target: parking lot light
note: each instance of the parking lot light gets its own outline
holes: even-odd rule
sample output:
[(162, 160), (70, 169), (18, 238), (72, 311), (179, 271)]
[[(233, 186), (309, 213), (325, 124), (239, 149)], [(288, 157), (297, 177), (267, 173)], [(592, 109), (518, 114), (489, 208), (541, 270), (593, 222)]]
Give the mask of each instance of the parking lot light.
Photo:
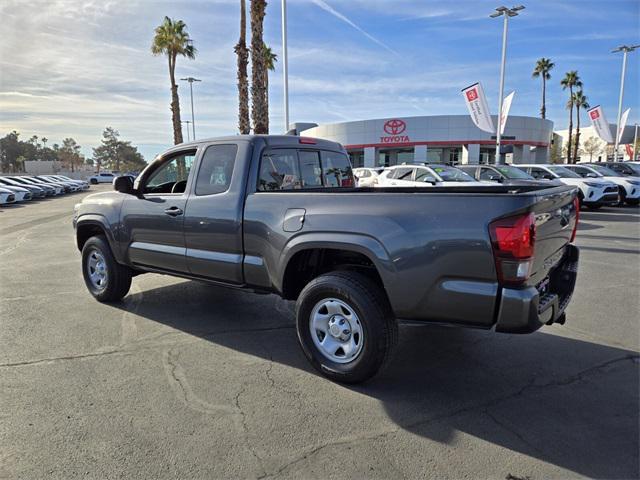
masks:
[(622, 45), (611, 51), (611, 53), (623, 52), (623, 59), (621, 77), (619, 99), (617, 118), (615, 144), (614, 149), (613, 160), (617, 161), (618, 155), (619, 141), (621, 136), (619, 133), (621, 128), (620, 121), (621, 123), (622, 108), (624, 92), (624, 85), (626, 72), (627, 54), (637, 49), (640, 45), (636, 45), (632, 46)]
[(500, 16), (504, 16), (502, 50), (500, 75), (499, 90), (498, 121), (496, 136), (496, 155), (495, 163), (500, 164), (501, 131), (502, 119), (502, 110), (504, 91), (505, 63), (506, 63), (506, 49), (508, 29), (508, 18), (511, 17), (517, 16), (519, 11), (525, 8), (522, 4), (514, 7), (510, 8), (503, 6), (497, 7), (495, 12), (489, 15), (492, 18), (496, 18)]

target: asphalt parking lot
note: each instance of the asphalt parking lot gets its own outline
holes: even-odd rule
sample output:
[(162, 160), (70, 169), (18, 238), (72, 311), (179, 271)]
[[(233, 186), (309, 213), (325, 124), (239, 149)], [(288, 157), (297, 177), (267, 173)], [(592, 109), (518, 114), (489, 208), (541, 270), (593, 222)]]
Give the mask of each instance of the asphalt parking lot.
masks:
[(292, 305), (273, 296), (259, 296), (158, 275), (136, 276), (130, 293), (120, 305), (99, 305), (85, 290), (71, 224), (72, 207), (85, 193), (0, 209), (0, 478), (457, 478), (639, 478), (640, 268), (640, 208), (613, 208), (583, 212), (577, 241), (582, 253), (578, 284), (566, 325), (546, 327), (534, 334), (522, 336), (436, 327), (402, 327), (397, 355), (386, 372), (364, 386), (348, 387), (329, 382), (312, 371), (297, 345)]

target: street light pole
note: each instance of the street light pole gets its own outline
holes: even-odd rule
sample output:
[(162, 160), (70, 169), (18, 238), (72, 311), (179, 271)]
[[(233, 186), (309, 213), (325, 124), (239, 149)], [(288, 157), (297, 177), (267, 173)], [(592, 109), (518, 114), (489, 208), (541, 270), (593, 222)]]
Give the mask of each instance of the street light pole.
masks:
[[(180, 122), (187, 125), (187, 141), (190, 141), (189, 124), (191, 124), (191, 121), (182, 121)], [(195, 141), (195, 138), (194, 139)]]
[(191, 111), (191, 114), (192, 118), (191, 122), (193, 137), (194, 141), (196, 137), (195, 132), (195, 121), (194, 114), (193, 91), (193, 82), (201, 82), (201, 80), (193, 77), (188, 77), (187, 78), (183, 78), (179, 79), (182, 81), (186, 81), (189, 83), (190, 87)]
[(284, 97), (284, 123), (285, 127), (284, 132), (288, 132), (289, 128), (289, 104), (288, 81), (288, 59), (287, 36), (287, 21), (286, 0), (282, 0), (282, 13), (282, 46), (283, 50), (282, 54), (283, 64), (283, 75)]
[(631, 46), (623, 45), (611, 51), (611, 53), (623, 52), (623, 59), (621, 77), (619, 99), (616, 128), (616, 135), (614, 145), (614, 156), (613, 160), (617, 162), (620, 134), (619, 136), (620, 129), (625, 127), (620, 125), (621, 120), (624, 91), (624, 85), (626, 72), (627, 54), (633, 51), (640, 46), (640, 45)]
[(503, 28), (502, 49), (499, 88), (498, 121), (496, 136), (496, 150), (495, 163), (500, 165), (501, 161), (500, 149), (501, 151), (501, 137), (502, 113), (504, 90), (504, 85), (506, 58), (506, 51), (508, 31), (508, 18), (513, 17), (518, 15), (518, 11), (526, 8), (522, 5), (519, 5), (510, 9), (503, 6), (496, 8), (494, 13), (489, 16), (492, 18), (496, 18), (500, 16), (504, 16)]

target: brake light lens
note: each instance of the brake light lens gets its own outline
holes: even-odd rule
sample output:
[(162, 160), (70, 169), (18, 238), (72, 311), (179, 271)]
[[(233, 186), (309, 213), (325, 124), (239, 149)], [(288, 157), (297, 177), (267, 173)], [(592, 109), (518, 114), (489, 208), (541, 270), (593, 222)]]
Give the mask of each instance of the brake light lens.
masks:
[(573, 243), (576, 237), (579, 220), (580, 210), (580, 203), (578, 197), (576, 196), (573, 201), (574, 205), (575, 213), (575, 222), (572, 233), (571, 237), (570, 242)]
[(299, 143), (302, 144), (307, 144), (314, 145), (317, 143), (315, 139), (314, 138), (306, 137), (299, 137)]
[(489, 225), (489, 229), (499, 282), (506, 284), (521, 284), (529, 278), (533, 261), (536, 229), (535, 224), (535, 217), (533, 213), (500, 219), (493, 222)]

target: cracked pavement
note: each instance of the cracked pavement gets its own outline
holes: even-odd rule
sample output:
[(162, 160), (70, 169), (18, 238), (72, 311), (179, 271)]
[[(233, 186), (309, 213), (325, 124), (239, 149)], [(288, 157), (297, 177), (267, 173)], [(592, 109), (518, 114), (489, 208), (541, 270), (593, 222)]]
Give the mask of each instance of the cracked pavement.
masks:
[(0, 210), (0, 478), (439, 478), (639, 478), (640, 304), (640, 210), (631, 208), (582, 212), (578, 244), (582, 249), (578, 284), (566, 325), (546, 327), (532, 335), (519, 336), (472, 330), (402, 326), (397, 354), (387, 370), (368, 384), (348, 387), (329, 382), (310, 369), (297, 344), (292, 305), (274, 296), (250, 294), (158, 275), (136, 276), (130, 294), (118, 305), (100, 305), (85, 291), (70, 221), (73, 206), (83, 195), (79, 194)]

